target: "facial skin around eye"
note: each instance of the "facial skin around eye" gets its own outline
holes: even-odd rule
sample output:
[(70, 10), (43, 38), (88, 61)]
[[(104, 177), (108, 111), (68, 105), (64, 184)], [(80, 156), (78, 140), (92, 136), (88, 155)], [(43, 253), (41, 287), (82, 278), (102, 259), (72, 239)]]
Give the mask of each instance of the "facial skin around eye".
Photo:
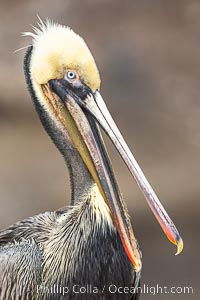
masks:
[(77, 72), (73, 70), (68, 70), (70, 69), (66, 70), (64, 77), (65, 80), (69, 82), (69, 83), (75, 87), (79, 87), (81, 84), (81, 82), (79, 76)]

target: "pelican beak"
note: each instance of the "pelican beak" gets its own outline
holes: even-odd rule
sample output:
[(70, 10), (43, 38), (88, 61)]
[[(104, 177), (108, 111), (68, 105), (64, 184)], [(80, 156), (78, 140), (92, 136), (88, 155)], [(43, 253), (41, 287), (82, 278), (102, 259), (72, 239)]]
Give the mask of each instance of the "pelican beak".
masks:
[(143, 192), (150, 207), (160, 224), (165, 233), (171, 242), (177, 245), (178, 249), (177, 253), (181, 253), (183, 246), (182, 240), (176, 228), (156, 196), (126, 144), (107, 109), (102, 97), (98, 91), (94, 93), (88, 88), (84, 86), (81, 89), (72, 87), (63, 79), (58, 80), (50, 80), (48, 84), (42, 86), (43, 92), (55, 111), (57, 117), (69, 134), (73, 144), (79, 153), (95, 181), (106, 203), (108, 204), (113, 221), (119, 234), (124, 248), (129, 258), (133, 265), (136, 272), (140, 272), (142, 265), (140, 251), (131, 226), (129, 217), (126, 206), (120, 193), (109, 158), (100, 133), (98, 123), (109, 137), (118, 151)]
[(106, 106), (104, 101), (99, 92), (97, 91), (93, 96), (92, 94), (88, 95), (84, 102), (82, 102), (82, 106), (90, 112), (90, 113), (106, 133), (109, 137), (121, 156), (128, 168), (130, 172), (135, 179), (140, 188), (144, 195), (149, 206), (160, 225), (165, 234), (170, 241), (177, 246), (177, 250), (176, 255), (180, 254), (183, 249), (183, 241), (177, 229), (164, 208), (160, 202), (156, 194), (147, 180), (137, 162), (126, 143), (116, 125)]

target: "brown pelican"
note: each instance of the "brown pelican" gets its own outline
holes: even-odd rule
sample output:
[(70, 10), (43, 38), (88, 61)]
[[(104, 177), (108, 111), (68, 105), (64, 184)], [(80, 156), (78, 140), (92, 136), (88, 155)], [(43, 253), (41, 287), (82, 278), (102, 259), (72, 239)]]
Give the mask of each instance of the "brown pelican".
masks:
[(110, 160), (105, 147), (100, 131), (99, 126), (105, 131), (119, 152), (144, 194), (149, 205), (169, 240), (177, 246), (177, 254), (182, 251), (183, 245), (181, 237), (147, 181), (125, 142), (107, 109), (100, 92), (100, 80), (99, 73), (92, 55), (83, 39), (69, 28), (48, 21), (44, 22), (40, 21), (39, 28), (34, 28), (34, 32), (24, 34), (32, 37), (32, 45), (28, 48), (24, 61), (24, 68), (27, 85), (37, 112), (45, 129), (64, 158), (69, 170), (71, 182), (71, 206), (52, 212), (45, 212), (17, 223), (0, 232), (0, 299), (107, 299), (138, 299), (141, 269), (141, 253), (131, 226), (126, 206), (118, 187)]

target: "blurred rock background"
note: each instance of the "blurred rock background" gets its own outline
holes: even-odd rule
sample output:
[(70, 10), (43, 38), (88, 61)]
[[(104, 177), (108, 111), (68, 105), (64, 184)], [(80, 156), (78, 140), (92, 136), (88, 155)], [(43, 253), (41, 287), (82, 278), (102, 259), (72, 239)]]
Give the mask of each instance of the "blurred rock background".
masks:
[(177, 0), (173, 1), (157, 0), (123, 0), (91, 0), (23, 1), (1, 0), (0, 5), (0, 227), (2, 228), (23, 218), (48, 210), (54, 210), (69, 203), (70, 190), (66, 168), (61, 157), (42, 128), (34, 110), (25, 83), (23, 73), (23, 51), (12, 53), (16, 50), (31, 43), (31, 39), (20, 37), (20, 32), (31, 30), (30, 24), (37, 24), (37, 13), (43, 19), (48, 17), (58, 22), (68, 25), (84, 37), (94, 55), (101, 74), (102, 84), (101, 91), (114, 118), (149, 180), (172, 218), (181, 232), (185, 245), (184, 251), (179, 257), (174, 256), (176, 249), (167, 241), (148, 208), (142, 195), (112, 146), (108, 143), (109, 152), (116, 170), (118, 179), (132, 218), (134, 228), (143, 252), (143, 284), (180, 287), (191, 286), (194, 290), (193, 294), (160, 294), (153, 296), (149, 294), (143, 294), (140, 299), (200, 299), (200, 261), (199, 256), (200, 204), (199, 200), (200, 188), (199, 180), (200, 176), (200, 13), (200, 0)]

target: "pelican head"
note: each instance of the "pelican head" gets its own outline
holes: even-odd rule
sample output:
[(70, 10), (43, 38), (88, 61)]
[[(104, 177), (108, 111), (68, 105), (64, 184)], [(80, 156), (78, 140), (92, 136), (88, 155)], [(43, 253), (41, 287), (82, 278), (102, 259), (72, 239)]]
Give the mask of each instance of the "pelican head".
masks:
[(116, 126), (106, 106), (100, 93), (100, 76), (92, 54), (83, 39), (68, 27), (62, 26), (48, 21), (44, 22), (40, 21), (39, 28), (34, 28), (34, 33), (25, 33), (25, 35), (32, 37), (32, 46), (29, 47), (25, 59), (25, 72), (27, 83), (38, 113), (44, 126), (59, 149), (66, 157), (65, 148), (72, 151), (76, 151), (82, 160), (102, 196), (103, 200), (109, 208), (109, 212), (115, 226), (120, 236), (124, 249), (133, 265), (136, 272), (141, 269), (141, 255), (130, 222), (128, 213), (123, 199), (120, 193), (104, 143), (99, 130), (99, 126), (104, 130), (111, 140), (118, 151), (143, 192), (149, 205), (165, 233), (171, 242), (177, 245), (178, 249), (177, 253), (181, 252), (183, 246), (181, 238), (177, 230), (159, 201), (143, 174)]

